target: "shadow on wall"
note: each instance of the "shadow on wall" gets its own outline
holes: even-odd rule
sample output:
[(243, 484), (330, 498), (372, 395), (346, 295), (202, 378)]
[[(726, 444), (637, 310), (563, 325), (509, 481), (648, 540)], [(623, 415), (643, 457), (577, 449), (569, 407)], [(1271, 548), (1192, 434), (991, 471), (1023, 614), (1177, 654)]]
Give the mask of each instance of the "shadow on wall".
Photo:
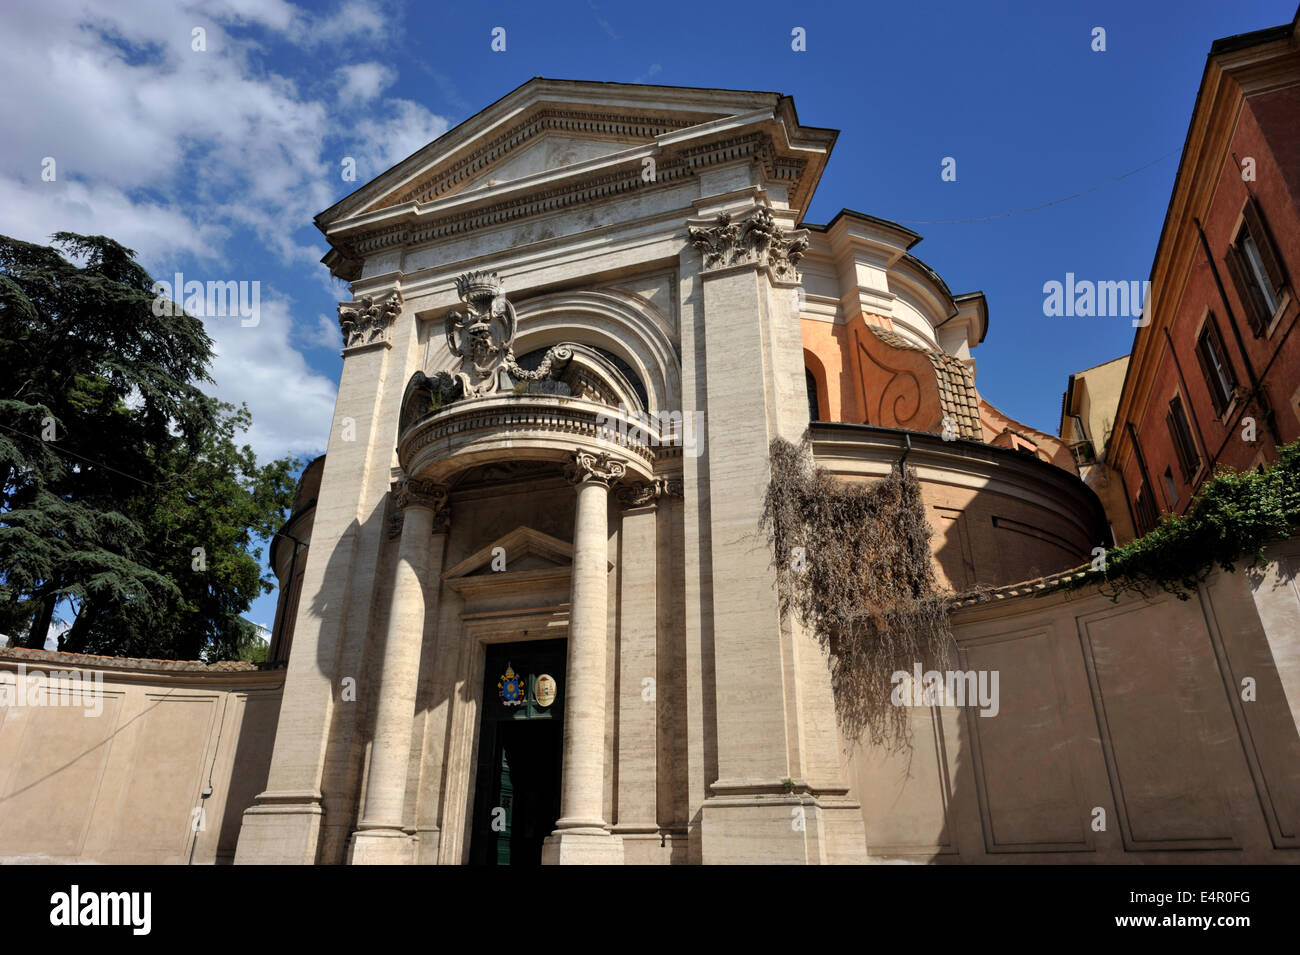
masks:
[[(0, 659), (8, 683), (22, 673), (27, 682), (35, 678), (64, 701), (59, 705), (32, 701), (0, 707), (0, 858), (12, 861), (138, 864), (207, 864), (231, 860), (241, 814), (265, 782), (284, 672), (240, 666), (115, 659), (110, 670), (93, 667), (94, 658), (40, 651), (7, 651)], [(96, 706), (67, 705), (74, 692), (90, 693)]]
[(912, 746), (898, 755), (855, 745), (848, 774), (863, 805), (869, 852), (876, 861), (935, 863), (1300, 863), (1300, 733), (1288, 702), (1300, 689), (1293, 625), (1300, 620), (1300, 594), (1294, 581), (1300, 564), (1300, 541), (1291, 541), (1289, 553), (1259, 575), (1215, 573), (1189, 602), (1165, 596), (1111, 600), (1092, 592), (1044, 597), (1006, 596), (964, 606), (953, 615), (962, 672), (998, 676), (989, 717), (977, 706), (916, 706), (911, 710)]

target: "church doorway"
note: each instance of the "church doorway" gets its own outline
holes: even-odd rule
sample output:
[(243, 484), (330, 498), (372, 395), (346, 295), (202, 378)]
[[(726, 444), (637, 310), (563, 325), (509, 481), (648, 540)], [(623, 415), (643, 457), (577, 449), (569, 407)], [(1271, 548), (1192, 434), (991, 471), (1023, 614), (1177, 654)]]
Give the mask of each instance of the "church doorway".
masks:
[(560, 812), (562, 738), (567, 640), (488, 644), (486, 650), (470, 860), (473, 865), (540, 865), (543, 840), (553, 831)]

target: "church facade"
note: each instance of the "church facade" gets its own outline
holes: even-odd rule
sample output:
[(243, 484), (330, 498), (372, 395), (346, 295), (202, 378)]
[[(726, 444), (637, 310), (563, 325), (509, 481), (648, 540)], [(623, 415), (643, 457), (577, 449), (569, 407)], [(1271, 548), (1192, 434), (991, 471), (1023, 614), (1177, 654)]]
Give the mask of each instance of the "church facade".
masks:
[(299, 507), (274, 556), (285, 585), (273, 654), (288, 665), (267, 786), (244, 814), (235, 861), (304, 863), (619, 862), (866, 862), (863, 806), (850, 780), (824, 656), (812, 634), (779, 611), (770, 552), (758, 529), (772, 439), (811, 436), (817, 461), (848, 481), (881, 478), (904, 459), (922, 478), (939, 579), (955, 591), (1002, 585), (1075, 567), (1108, 538), (1101, 510), (1061, 441), (1005, 417), (976, 391), (973, 352), (989, 326), (983, 294), (956, 294), (910, 250), (921, 236), (886, 220), (845, 210), (824, 226), (802, 221), (837, 134), (800, 123), (790, 98), (776, 94), (533, 79), (317, 217), (333, 274), (349, 282), (356, 298), (339, 306), (344, 362), (327, 454), (308, 471), (310, 507)]
[[(568, 863), (1279, 864), (1300, 860), (1300, 539), (1272, 542), (1262, 564), (1211, 573), (1186, 600), (1055, 586), (1112, 540), (1098, 497), (1077, 475), (1075, 447), (1002, 414), (977, 387), (975, 355), (991, 321), (981, 292), (955, 292), (912, 251), (921, 237), (898, 224), (846, 209), (820, 225), (803, 219), (836, 133), (804, 125), (781, 94), (533, 79), (320, 215), (331, 271), (352, 286), (339, 312), (343, 365), (327, 452), (304, 469), (291, 515), (270, 548), (280, 593), (268, 663), (143, 660), (0, 648), (0, 864), (477, 864)], [(780, 610), (772, 553), (760, 526), (774, 439), (807, 438), (815, 461), (839, 482), (875, 482), (906, 465), (920, 486), (936, 581), (949, 592), (958, 670), (945, 672), (943, 697), (899, 693), (909, 744), (893, 749), (842, 730), (827, 657), (815, 635)], [(952, 674), (968, 679), (976, 697), (946, 695)]]

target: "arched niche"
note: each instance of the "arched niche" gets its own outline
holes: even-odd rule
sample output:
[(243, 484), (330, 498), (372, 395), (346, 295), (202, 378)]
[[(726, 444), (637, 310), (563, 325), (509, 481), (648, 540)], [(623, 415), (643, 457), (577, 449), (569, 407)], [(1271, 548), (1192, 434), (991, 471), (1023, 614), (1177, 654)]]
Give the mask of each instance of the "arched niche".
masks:
[(517, 357), (561, 343), (574, 343), (610, 353), (625, 362), (644, 388), (647, 411), (681, 410), (680, 368), (671, 320), (651, 303), (638, 296), (617, 290), (552, 293), (517, 303), (518, 327), (513, 349)]

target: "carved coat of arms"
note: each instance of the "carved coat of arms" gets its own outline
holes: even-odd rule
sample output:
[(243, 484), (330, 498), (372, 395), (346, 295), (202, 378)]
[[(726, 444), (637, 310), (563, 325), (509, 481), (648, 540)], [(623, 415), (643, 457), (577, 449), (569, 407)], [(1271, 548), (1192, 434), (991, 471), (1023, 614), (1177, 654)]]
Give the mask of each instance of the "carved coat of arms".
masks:
[(452, 355), (461, 358), (461, 365), (454, 375), (461, 385), (461, 394), (467, 397), (512, 391), (514, 384), (509, 374), (508, 366), (513, 357), (509, 351), (518, 325), (514, 307), (503, 294), (500, 280), (495, 272), (469, 272), (456, 279), (458, 293), (466, 308), (464, 312), (453, 310), (448, 313), (445, 328), (448, 346)]

